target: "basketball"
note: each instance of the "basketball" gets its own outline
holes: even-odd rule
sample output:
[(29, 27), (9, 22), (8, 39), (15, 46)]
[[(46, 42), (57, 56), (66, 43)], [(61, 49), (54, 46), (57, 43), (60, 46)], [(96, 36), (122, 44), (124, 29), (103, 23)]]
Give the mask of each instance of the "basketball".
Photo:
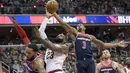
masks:
[(59, 7), (58, 3), (56, 2), (58, 1), (52, 0), (51, 0), (47, 2), (46, 6), (47, 10), (49, 13), (53, 13), (57, 11)]

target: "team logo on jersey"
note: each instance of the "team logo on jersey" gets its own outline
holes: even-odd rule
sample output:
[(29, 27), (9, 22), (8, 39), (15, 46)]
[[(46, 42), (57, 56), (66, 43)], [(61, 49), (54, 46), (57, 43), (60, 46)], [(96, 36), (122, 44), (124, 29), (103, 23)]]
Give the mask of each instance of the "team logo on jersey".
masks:
[(76, 39), (82, 40), (89, 41), (90, 41), (90, 39), (84, 38), (80, 38), (82, 37)]

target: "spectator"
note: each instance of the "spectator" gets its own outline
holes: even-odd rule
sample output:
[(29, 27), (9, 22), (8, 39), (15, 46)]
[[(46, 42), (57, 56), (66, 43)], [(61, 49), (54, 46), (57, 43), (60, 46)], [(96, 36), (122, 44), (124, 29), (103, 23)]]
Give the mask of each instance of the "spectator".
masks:
[(13, 69), (17, 71), (19, 71), (19, 67), (20, 67), (17, 60), (15, 60), (13, 65)]

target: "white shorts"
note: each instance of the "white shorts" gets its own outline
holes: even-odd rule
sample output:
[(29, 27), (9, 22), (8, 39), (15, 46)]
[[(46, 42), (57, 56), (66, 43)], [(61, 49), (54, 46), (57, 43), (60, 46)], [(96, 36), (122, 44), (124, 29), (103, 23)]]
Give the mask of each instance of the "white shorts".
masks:
[(62, 70), (59, 69), (55, 70), (48, 72), (49, 73), (66, 73)]
[(56, 73), (66, 73), (63, 71), (59, 71), (57, 72), (53, 72)]

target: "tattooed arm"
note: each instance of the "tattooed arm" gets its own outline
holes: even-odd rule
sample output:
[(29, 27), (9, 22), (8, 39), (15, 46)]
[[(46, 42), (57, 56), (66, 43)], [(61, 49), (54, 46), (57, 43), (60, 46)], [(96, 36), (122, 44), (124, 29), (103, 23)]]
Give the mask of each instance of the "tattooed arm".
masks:
[(57, 46), (53, 44), (50, 40), (46, 39), (42, 39), (41, 37), (40, 42), (43, 42), (41, 43), (45, 45), (44, 46), (54, 51), (58, 52), (62, 53), (60, 52), (64, 53), (68, 52), (69, 48), (69, 46), (65, 45), (61, 45)]
[(47, 73), (45, 72), (44, 63), (42, 59), (39, 59), (35, 61), (35, 69), (38, 70), (38, 73)]

